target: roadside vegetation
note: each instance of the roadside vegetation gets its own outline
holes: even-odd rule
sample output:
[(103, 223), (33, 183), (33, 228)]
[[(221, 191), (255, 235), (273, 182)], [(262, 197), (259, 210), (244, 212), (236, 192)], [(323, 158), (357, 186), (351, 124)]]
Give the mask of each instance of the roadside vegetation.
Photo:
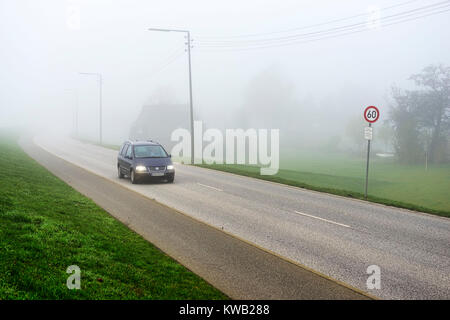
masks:
[[(216, 164), (210, 165), (202, 164), (201, 167), (224, 171), (289, 185), (353, 198), (364, 199), (365, 170), (365, 159), (337, 154), (332, 154), (293, 151), (281, 153), (281, 168), (275, 176), (260, 176), (259, 166)], [(377, 159), (374, 155), (370, 162), (368, 200), (373, 202), (450, 217), (450, 164), (432, 165), (426, 171), (423, 165), (404, 165), (396, 163), (394, 159)]]
[[(26, 155), (17, 144), (17, 137), (0, 131), (0, 300), (5, 299), (227, 299), (225, 295), (172, 259), (141, 237), (116, 220), (90, 200), (73, 189)], [(69, 265), (78, 265), (81, 270), (81, 290), (69, 290), (66, 286), (66, 281), (69, 276), (65, 271)]]

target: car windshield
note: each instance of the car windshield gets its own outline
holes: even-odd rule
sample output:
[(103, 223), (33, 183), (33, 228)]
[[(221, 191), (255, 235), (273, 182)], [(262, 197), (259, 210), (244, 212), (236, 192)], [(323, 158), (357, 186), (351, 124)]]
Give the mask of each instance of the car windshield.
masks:
[(134, 149), (135, 157), (138, 158), (157, 158), (168, 157), (167, 153), (164, 150), (161, 146), (157, 145), (141, 145), (139, 146), (135, 146)]

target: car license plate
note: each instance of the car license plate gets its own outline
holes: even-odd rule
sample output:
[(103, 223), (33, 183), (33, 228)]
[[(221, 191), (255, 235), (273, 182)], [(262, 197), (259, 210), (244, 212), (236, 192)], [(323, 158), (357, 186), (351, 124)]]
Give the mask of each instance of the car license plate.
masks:
[(152, 176), (162, 176), (165, 174), (161, 172), (154, 172), (156, 173), (151, 173)]

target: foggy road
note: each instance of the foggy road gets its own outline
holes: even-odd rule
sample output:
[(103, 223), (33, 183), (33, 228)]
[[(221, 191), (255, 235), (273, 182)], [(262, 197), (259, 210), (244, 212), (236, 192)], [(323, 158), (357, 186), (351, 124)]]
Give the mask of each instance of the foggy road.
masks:
[[(34, 140), (41, 148), (93, 173), (133, 190), (170, 207), (264, 249), (378, 297), (386, 299), (450, 299), (450, 220), (429, 215), (301, 189), (227, 173), (185, 165), (175, 164), (176, 175), (174, 184), (163, 183), (131, 185), (129, 180), (119, 180), (116, 175), (116, 163), (117, 151), (79, 142), (73, 139), (38, 136)], [(370, 265), (378, 265), (381, 271), (381, 289), (368, 290), (365, 284), (369, 275), (365, 272)]]
[(110, 180), (94, 174), (41, 149), (29, 139), (21, 139), (21, 146), (28, 154), (59, 178), (87, 197), (91, 199), (111, 215), (139, 234), (158, 248), (213, 285), (231, 298), (236, 299), (266, 300), (271, 299), (344, 299), (349, 300), (370, 298), (354, 289), (322, 276), (310, 270), (303, 268), (236, 238), (224, 232), (159, 203)]

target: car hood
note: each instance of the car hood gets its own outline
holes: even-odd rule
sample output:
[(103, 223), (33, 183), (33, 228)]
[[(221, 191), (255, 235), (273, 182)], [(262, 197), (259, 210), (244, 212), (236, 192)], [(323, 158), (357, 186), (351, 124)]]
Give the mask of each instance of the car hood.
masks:
[(136, 165), (151, 166), (164, 166), (171, 165), (172, 163), (171, 159), (167, 157), (168, 158), (137, 158), (135, 159), (135, 163)]

